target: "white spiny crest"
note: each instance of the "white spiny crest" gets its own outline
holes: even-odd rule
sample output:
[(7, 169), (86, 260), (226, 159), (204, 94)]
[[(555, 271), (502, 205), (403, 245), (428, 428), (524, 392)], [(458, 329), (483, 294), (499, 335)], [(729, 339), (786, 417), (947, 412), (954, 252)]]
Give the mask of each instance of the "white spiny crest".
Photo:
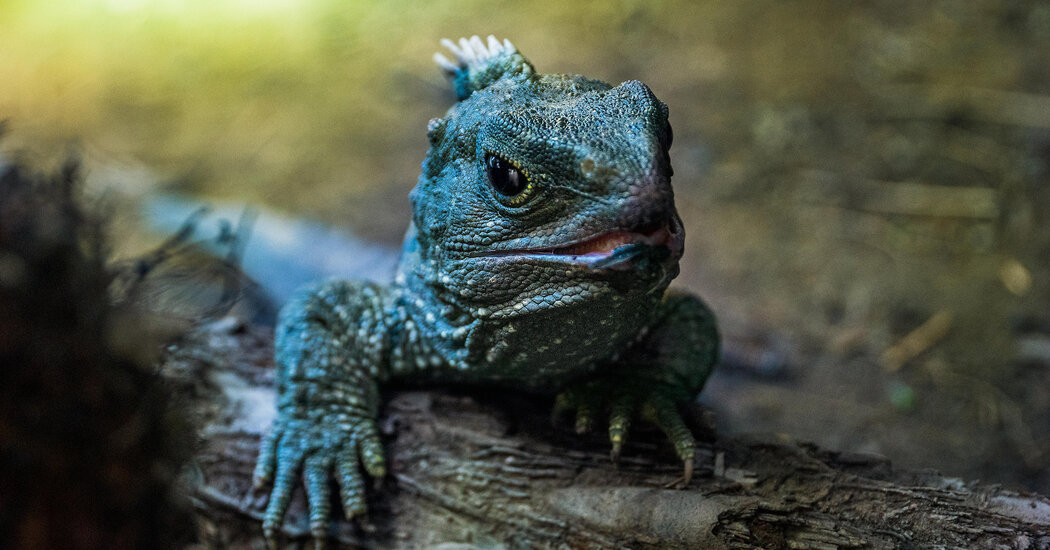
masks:
[(444, 70), (450, 73), (454, 73), (464, 68), (482, 69), (494, 58), (515, 53), (517, 50), (509, 40), (505, 39), (501, 42), (492, 35), (487, 37), (487, 45), (479, 36), (475, 35), (470, 38), (461, 38), (457, 44), (450, 39), (442, 39), (441, 43), (455, 56), (456, 62), (452, 62), (441, 53), (434, 53), (434, 61)]

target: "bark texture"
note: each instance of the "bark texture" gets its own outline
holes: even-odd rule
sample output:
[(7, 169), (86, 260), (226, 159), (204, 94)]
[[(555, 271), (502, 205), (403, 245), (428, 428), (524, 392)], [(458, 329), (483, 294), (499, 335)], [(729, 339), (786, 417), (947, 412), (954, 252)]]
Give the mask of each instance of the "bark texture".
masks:
[[(741, 549), (1050, 548), (1050, 498), (944, 477), (932, 471), (900, 471), (881, 456), (834, 452), (782, 436), (713, 438), (699, 445), (693, 481), (684, 489), (671, 489), (682, 469), (662, 435), (637, 426), (616, 468), (609, 460), (607, 439), (600, 433), (581, 436), (551, 424), (547, 399), (475, 390), (390, 391), (381, 418), (390, 475), (370, 497), (370, 515), (362, 525), (340, 521), (332, 526), (330, 546), (376, 548), (722, 548)], [(274, 417), (270, 336), (264, 329), (227, 320), (202, 328), (173, 348), (163, 367), (177, 394), (190, 401), (202, 434), (195, 462), (195, 503), (204, 544), (219, 547), (262, 548), (260, 520), (267, 491), (252, 489), (251, 479), (259, 438)], [(284, 546), (310, 545), (304, 498), (299, 489), (284, 524)]]

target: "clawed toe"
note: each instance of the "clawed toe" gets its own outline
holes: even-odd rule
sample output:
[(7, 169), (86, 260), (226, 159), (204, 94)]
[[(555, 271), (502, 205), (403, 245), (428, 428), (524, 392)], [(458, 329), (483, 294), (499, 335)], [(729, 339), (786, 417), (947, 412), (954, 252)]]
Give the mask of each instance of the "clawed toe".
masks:
[(617, 468), (619, 464), (619, 460), (622, 448), (622, 442), (618, 441), (614, 441), (612, 447), (610, 451), (610, 460)]
[(682, 461), (684, 466), (682, 476), (664, 485), (664, 488), (669, 489), (683, 489), (688, 486), (692, 479), (694, 467), (692, 459)]
[(685, 487), (692, 479), (695, 442), (694, 437), (680, 415), (676, 401), (657, 388), (624, 386), (622, 382), (603, 385), (599, 382), (594, 381), (565, 391), (557, 396), (552, 414), (552, 422), (556, 423), (562, 417), (575, 413), (575, 431), (580, 434), (591, 431), (599, 414), (603, 411), (609, 412), (608, 435), (611, 446), (609, 457), (612, 463), (617, 466), (629, 433), (632, 419), (637, 415), (656, 425), (666, 434), (684, 465), (683, 476), (669, 483), (668, 487)]

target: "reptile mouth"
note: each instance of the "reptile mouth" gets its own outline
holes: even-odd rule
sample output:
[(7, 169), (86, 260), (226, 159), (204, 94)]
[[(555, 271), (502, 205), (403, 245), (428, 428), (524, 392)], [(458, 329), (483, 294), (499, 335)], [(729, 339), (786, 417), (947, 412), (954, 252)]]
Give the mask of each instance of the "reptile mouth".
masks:
[(656, 250), (663, 251), (662, 257), (672, 257), (676, 260), (682, 255), (683, 239), (680, 223), (676, 218), (672, 220), (626, 230), (621, 229), (609, 231), (578, 241), (559, 246), (530, 248), (499, 251), (485, 254), (487, 256), (512, 256), (572, 263), (584, 263), (596, 268), (627, 268), (643, 251)]
[(671, 236), (668, 227), (662, 227), (656, 230), (647, 233), (618, 230), (605, 233), (578, 243), (548, 250), (547, 254), (579, 257), (586, 256), (604, 257), (613, 253), (616, 249), (626, 245), (637, 244), (642, 244), (655, 247), (660, 246), (668, 246)]

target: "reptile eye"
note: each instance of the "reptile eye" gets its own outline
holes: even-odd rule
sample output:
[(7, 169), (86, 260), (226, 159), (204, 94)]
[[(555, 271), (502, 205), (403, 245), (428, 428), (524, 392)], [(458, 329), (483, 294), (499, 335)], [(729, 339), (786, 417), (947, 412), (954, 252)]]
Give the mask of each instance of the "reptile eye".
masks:
[(487, 153), (485, 159), (486, 169), (490, 184), (501, 197), (499, 198), (507, 200), (514, 206), (524, 201), (526, 191), (531, 187), (527, 178), (518, 168), (505, 159), (495, 154)]
[(673, 141), (673, 130), (670, 122), (667, 122), (664, 128), (663, 132), (661, 136), (661, 141), (666, 149), (670, 149)]

